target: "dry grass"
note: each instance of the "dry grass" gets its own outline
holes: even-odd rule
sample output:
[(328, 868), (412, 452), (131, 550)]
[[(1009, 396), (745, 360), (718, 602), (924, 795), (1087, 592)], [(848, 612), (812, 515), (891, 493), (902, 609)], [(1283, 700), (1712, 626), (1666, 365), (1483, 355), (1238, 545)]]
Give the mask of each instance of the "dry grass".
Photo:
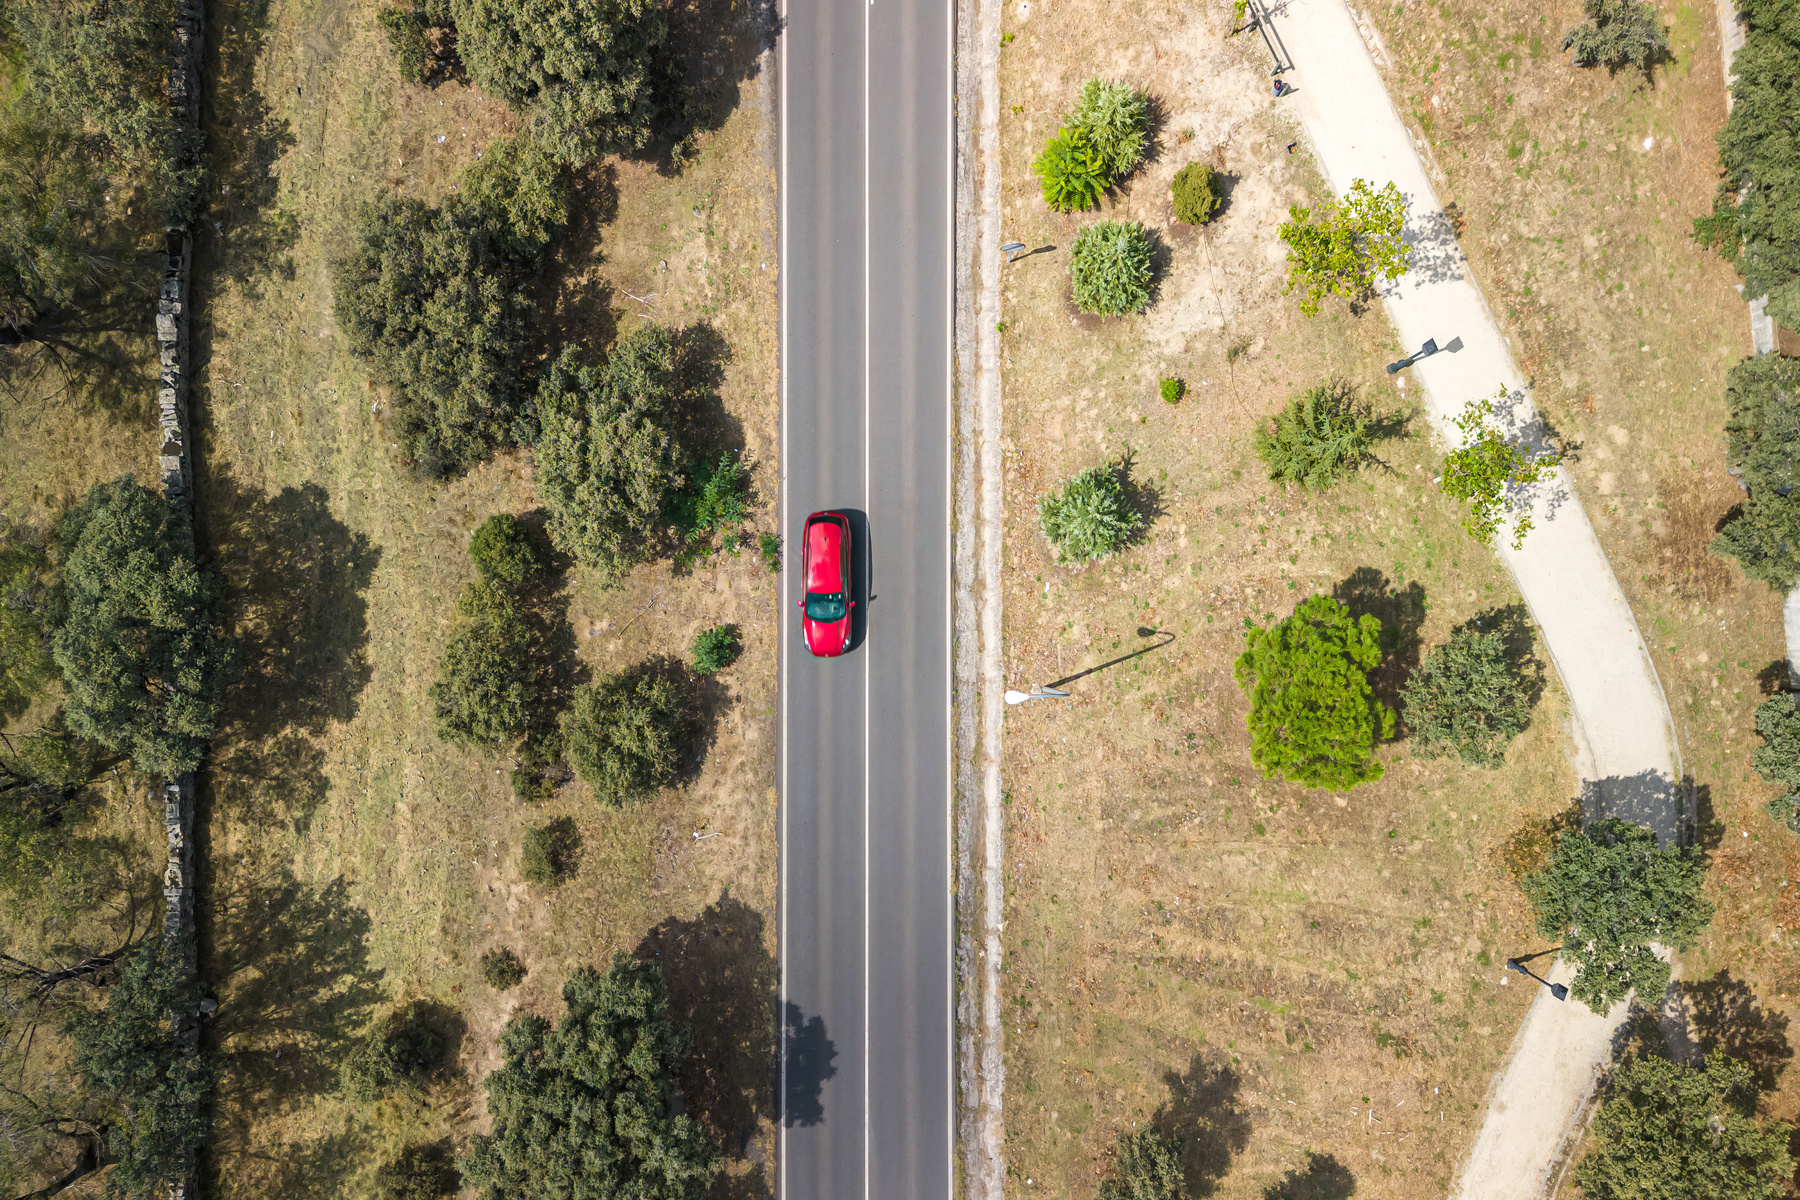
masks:
[[(1383, 462), (1317, 496), (1271, 486), (1250, 449), (1252, 431), (1296, 390), (1342, 373), (1382, 412), (1410, 411), (1380, 368), (1395, 348), (1378, 313), (1355, 318), (1341, 304), (1308, 322), (1282, 293), (1278, 221), (1323, 188), (1282, 114), (1268, 104), (1259, 44), (1225, 40), (1227, 10), (1130, 14), (1077, 0), (1005, 18), (1016, 39), (1002, 55), (1003, 143), (1008, 232), (1029, 244), (1065, 245), (1081, 221), (1050, 214), (1038, 200), (1027, 165), (1086, 75), (1105, 74), (1149, 90), (1164, 111), (1158, 154), (1104, 214), (1144, 220), (1166, 245), (1159, 302), (1143, 319), (1075, 319), (1059, 255), (1039, 254), (1005, 277), (1008, 555), (1007, 670), (1010, 685), (1054, 679), (1140, 647), (1139, 626), (1174, 632), (1170, 646), (1073, 683), (1074, 700), (1014, 709), (1008, 726), (1007, 1133), (1009, 1175), (1020, 1194), (1093, 1196), (1117, 1134), (1148, 1120), (1191, 1138), (1187, 1178), (1193, 1195), (1443, 1195), (1530, 993), (1503, 985), (1501, 959), (1537, 947), (1503, 856), (1517, 829), (1565, 810), (1576, 791), (1555, 683), (1498, 772), (1413, 759), (1404, 741), (1383, 750), (1387, 778), (1344, 797), (1263, 781), (1249, 762), (1244, 700), (1231, 675), (1245, 620), (1283, 616), (1313, 591), (1337, 592), (1385, 619), (1392, 642), (1377, 684), (1390, 698), (1419, 654), (1462, 622), (1518, 599), (1497, 561), (1460, 531), (1458, 510), (1430, 484), (1441, 453), (1422, 430), (1377, 446)], [(1084, 572), (1057, 567), (1034, 526), (1037, 495), (1126, 445), (1155, 522), (1139, 546)], [(1228, 206), (1204, 231), (1173, 226), (1167, 183), (1181, 164), (1209, 160), (1232, 181)], [(1160, 376), (1184, 377), (1188, 398), (1171, 408), (1155, 395)]]
[[(377, 1160), (407, 1143), (460, 1139), (486, 1123), (478, 1081), (496, 1063), (498, 1029), (519, 1008), (556, 1015), (566, 973), (621, 949), (662, 956), (679, 1008), (700, 1033), (683, 1092), (736, 1156), (720, 1195), (766, 1194), (758, 1148), (771, 1118), (765, 1073), (773, 1038), (774, 586), (752, 553), (717, 557), (678, 577), (663, 563), (642, 568), (614, 591), (573, 570), (540, 606), (553, 652), (581, 679), (660, 655), (683, 658), (697, 630), (727, 621), (743, 628), (745, 656), (698, 691), (703, 738), (684, 786), (619, 814), (603, 811), (579, 782), (535, 807), (514, 800), (503, 761), (439, 743), (427, 695), (457, 592), (472, 575), (467, 538), (491, 512), (534, 510), (527, 459), (508, 453), (446, 485), (411, 478), (385, 430), (386, 407), (332, 323), (328, 263), (344, 250), (355, 206), (390, 187), (434, 201), (510, 118), (466, 86), (402, 87), (374, 22), (375, 3), (221, 4), (214, 118), (218, 224), (203, 251), (196, 399), (204, 540), (225, 571), (248, 662), (204, 787), (203, 953), (222, 1006), (215, 1037), (227, 1068), (209, 1187), (241, 1196), (335, 1196), (363, 1189)], [(698, 161), (671, 177), (643, 163), (608, 163), (582, 179), (576, 227), (535, 293), (541, 354), (572, 338), (593, 353), (646, 317), (685, 328), (716, 365), (719, 402), (686, 417), (690, 445), (747, 449), (765, 529), (775, 482), (774, 271), (759, 269), (774, 235), (769, 149), (746, 41), (712, 13), (723, 127), (702, 137)], [(354, 1105), (336, 1092), (334, 1061), (370, 1014), (410, 997), (432, 1001), (456, 1052), (426, 1101)], [(547, 894), (520, 879), (523, 829), (564, 815), (578, 823), (583, 849), (575, 877)], [(514, 948), (531, 970), (520, 988), (497, 994), (481, 983), (477, 958), (495, 945)], [(727, 1038), (719, 1014), (743, 1014)]]
[[(1772, 678), (1786, 682), (1779, 596), (1703, 549), (1741, 494), (1724, 469), (1722, 374), (1750, 351), (1747, 314), (1730, 266), (1688, 240), (1691, 218), (1709, 211), (1717, 179), (1714, 135), (1726, 118), (1717, 28), (1711, 6), (1686, 2), (1662, 5), (1674, 56), (1648, 83), (1638, 73), (1576, 70), (1556, 50), (1562, 29), (1580, 17), (1577, 3), (1512, 3), (1503, 9), (1454, 0), (1444, 4), (1372, 10), (1385, 42), (1390, 90), (1434, 148), (1443, 195), (1455, 197), (1468, 222), (1463, 246), (1536, 387), (1537, 402), (1581, 449), (1570, 471), (1651, 647), (1675, 720), (1685, 768), (1696, 783), (1705, 844), (1713, 850), (1711, 893), (1721, 908), (1713, 929), (1683, 964), (1693, 990), (1741, 990), (1737, 1028), (1784, 1031), (1800, 993), (1800, 945), (1789, 932), (1800, 920), (1787, 906), (1800, 872), (1800, 845), (1762, 810), (1776, 790), (1749, 771), (1754, 709)], [(1771, 1072), (1773, 1112), (1790, 1118), (1800, 1111), (1800, 1079)]]

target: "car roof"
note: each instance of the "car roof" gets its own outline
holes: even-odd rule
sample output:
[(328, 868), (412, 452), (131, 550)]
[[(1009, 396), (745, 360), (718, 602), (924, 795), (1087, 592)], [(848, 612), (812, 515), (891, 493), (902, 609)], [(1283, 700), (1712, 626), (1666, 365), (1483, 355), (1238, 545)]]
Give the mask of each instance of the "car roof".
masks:
[(821, 513), (810, 516), (805, 532), (805, 554), (806, 570), (803, 585), (806, 591), (838, 592), (842, 587), (841, 560), (843, 545), (847, 538), (847, 532), (841, 518), (835, 514)]

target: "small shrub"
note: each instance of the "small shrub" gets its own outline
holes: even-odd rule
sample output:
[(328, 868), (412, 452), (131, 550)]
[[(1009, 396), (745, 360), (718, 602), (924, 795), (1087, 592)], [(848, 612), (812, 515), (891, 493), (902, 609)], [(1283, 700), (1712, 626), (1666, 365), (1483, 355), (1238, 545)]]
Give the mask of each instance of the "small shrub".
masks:
[(1213, 170), (1209, 165), (1201, 163), (1189, 163), (1178, 172), (1171, 183), (1174, 211), (1178, 220), (1190, 225), (1201, 225), (1209, 220), (1222, 204)]
[(1366, 406), (1355, 401), (1355, 385), (1339, 378), (1315, 386), (1292, 398), (1287, 406), (1273, 417), (1273, 428), (1259, 429), (1254, 448), (1265, 464), (1272, 481), (1298, 484), (1313, 490), (1323, 490), (1368, 459), (1375, 438), (1373, 417)]
[(441, 1034), (428, 1023), (425, 1006), (413, 1001), (378, 1019), (342, 1063), (340, 1074), (343, 1090), (350, 1099), (360, 1101), (375, 1100), (392, 1088), (417, 1096), (427, 1075), (440, 1064), (445, 1047)]
[[(1494, 397), (1472, 401), (1454, 421), (1466, 442), (1445, 457), (1439, 486), (1444, 493), (1469, 504), (1469, 512), (1462, 523), (1466, 531), (1484, 546), (1492, 544), (1503, 515), (1513, 507), (1505, 495), (1507, 487), (1520, 487), (1536, 483), (1547, 477), (1557, 464), (1554, 455), (1538, 460), (1507, 438), (1492, 421), (1496, 400), (1508, 398), (1504, 388)], [(1534, 523), (1527, 507), (1515, 518), (1513, 548), (1518, 550)]]
[(479, 965), (483, 980), (488, 986), (500, 991), (508, 990), (523, 982), (528, 974), (528, 969), (516, 953), (509, 948), (501, 947), (487, 950), (480, 956)]
[(669, 680), (649, 671), (614, 674), (596, 684), (577, 688), (562, 722), (570, 762), (580, 777), (591, 785), (602, 805), (616, 808), (671, 782), (676, 774), (685, 704)]
[(689, 467), (687, 486), (672, 497), (672, 523), (692, 540), (743, 522), (748, 478), (737, 456), (726, 452), (716, 464), (698, 462)]
[(486, 578), (516, 590), (543, 569), (543, 563), (527, 529), (512, 514), (498, 513), (490, 517), (477, 530), (471, 540), (470, 552), (478, 572)]
[(738, 627), (734, 625), (722, 625), (703, 630), (695, 637), (691, 652), (691, 663), (695, 672), (703, 675), (715, 673), (734, 662), (741, 652)]
[(385, 8), (379, 12), (377, 20), (387, 35), (402, 80), (413, 83), (424, 83), (428, 76), (428, 46), (424, 25), (411, 9)]
[(1077, 234), (1071, 247), (1069, 268), (1076, 302), (1081, 311), (1113, 317), (1143, 311), (1150, 303), (1152, 245), (1148, 229), (1136, 222), (1101, 221), (1088, 225)]
[(1182, 1200), (1186, 1196), (1185, 1173), (1181, 1161), (1182, 1141), (1147, 1128), (1137, 1132), (1121, 1134), (1116, 1142), (1113, 1166), (1099, 1188), (1100, 1200)]
[(1130, 176), (1144, 156), (1149, 113), (1147, 96), (1124, 83), (1092, 78), (1085, 82), (1068, 125), (1085, 135), (1102, 164), (1105, 181), (1108, 186)]
[(1768, 802), (1766, 809), (1771, 817), (1782, 824), (1791, 832), (1800, 834), (1800, 803), (1796, 803), (1796, 796), (1791, 794)]
[(1668, 55), (1668, 43), (1656, 7), (1641, 0), (1584, 0), (1585, 20), (1565, 31), (1562, 48), (1574, 51), (1574, 63), (1581, 66), (1603, 65), (1614, 71), (1629, 64), (1644, 70)]
[(1032, 171), (1040, 180), (1043, 199), (1053, 209), (1062, 213), (1097, 208), (1108, 182), (1103, 159), (1082, 130), (1064, 128), (1047, 141), (1042, 152), (1032, 164)]
[(1754, 490), (1727, 520), (1709, 546), (1710, 552), (1736, 559), (1746, 574), (1781, 592), (1789, 591), (1800, 579), (1800, 489), (1785, 496), (1770, 489)]
[(532, 719), (538, 696), (538, 671), (531, 658), (529, 628), (513, 597), (497, 584), (483, 578), (468, 586), (458, 600), (459, 624), (454, 627), (439, 661), (437, 679), (427, 693), (434, 704), (438, 735), (442, 740), (494, 750), (524, 731)]
[(375, 1200), (434, 1200), (456, 1190), (456, 1182), (447, 1154), (437, 1147), (422, 1144), (406, 1147), (397, 1158), (382, 1163), (376, 1170), (374, 1192)]
[(778, 573), (781, 568), (781, 538), (774, 533), (764, 532), (758, 535), (758, 551), (766, 569), (772, 573)]
[(1162, 399), (1170, 405), (1178, 404), (1185, 394), (1185, 382), (1178, 378), (1165, 378), (1160, 381), (1159, 390)]
[(1331, 201), (1312, 207), (1290, 206), (1290, 220), (1279, 227), (1279, 236), (1287, 246), (1288, 277), (1283, 293), (1301, 290), (1300, 308), (1307, 317), (1318, 315), (1324, 297), (1337, 294), (1357, 304), (1371, 296), (1377, 279), (1397, 280), (1405, 271), (1410, 252), (1403, 239), (1405, 200), (1392, 181), (1377, 192), (1366, 180), (1356, 179), (1342, 201)]
[(1503, 762), (1505, 748), (1528, 724), (1531, 688), (1509, 659), (1502, 635), (1465, 626), (1453, 631), (1449, 641), (1433, 649), (1408, 680), (1403, 690), (1403, 711), (1414, 742), (1414, 755), (1426, 758), (1454, 756), (1471, 765), (1497, 769)]
[(577, 869), (581, 844), (580, 834), (572, 818), (565, 816), (527, 830), (522, 841), (522, 875), (527, 882), (537, 886), (549, 888), (557, 886)]
[(1089, 563), (1106, 557), (1125, 546), (1143, 525), (1143, 517), (1130, 505), (1126, 487), (1127, 463), (1120, 461), (1096, 466), (1074, 477), (1061, 491), (1041, 497), (1038, 508), (1042, 532), (1058, 548), (1058, 562)]
[(1767, 699), (1758, 706), (1755, 713), (1756, 730), (1765, 742), (1752, 753), (1752, 765), (1759, 775), (1792, 791), (1800, 790), (1800, 709), (1794, 704), (1792, 694), (1782, 693)]

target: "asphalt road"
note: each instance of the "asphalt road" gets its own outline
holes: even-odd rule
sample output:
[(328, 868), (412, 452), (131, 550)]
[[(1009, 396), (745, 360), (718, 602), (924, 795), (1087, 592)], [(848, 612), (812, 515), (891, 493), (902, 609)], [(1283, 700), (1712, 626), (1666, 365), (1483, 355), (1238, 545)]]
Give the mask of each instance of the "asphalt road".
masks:
[[(943, 0), (782, 0), (778, 51), (781, 163), (782, 525), (788, 551), (781, 644), (781, 1047), (779, 1189), (785, 1200), (950, 1197), (953, 1147), (952, 878), (950, 787), (950, 488), (952, 184), (951, 56), (954, 4)], [(836, 660), (813, 660), (799, 638), (798, 542), (806, 515), (825, 508), (850, 512), (857, 545), (854, 646)]]

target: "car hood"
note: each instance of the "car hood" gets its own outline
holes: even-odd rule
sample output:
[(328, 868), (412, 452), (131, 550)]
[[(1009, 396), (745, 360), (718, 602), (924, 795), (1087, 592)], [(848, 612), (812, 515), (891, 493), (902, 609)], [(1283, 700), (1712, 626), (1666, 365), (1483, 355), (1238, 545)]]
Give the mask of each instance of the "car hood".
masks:
[(808, 619), (802, 622), (809, 651), (818, 656), (835, 656), (843, 652), (848, 634), (850, 618), (848, 613), (845, 618), (836, 622), (819, 622)]

